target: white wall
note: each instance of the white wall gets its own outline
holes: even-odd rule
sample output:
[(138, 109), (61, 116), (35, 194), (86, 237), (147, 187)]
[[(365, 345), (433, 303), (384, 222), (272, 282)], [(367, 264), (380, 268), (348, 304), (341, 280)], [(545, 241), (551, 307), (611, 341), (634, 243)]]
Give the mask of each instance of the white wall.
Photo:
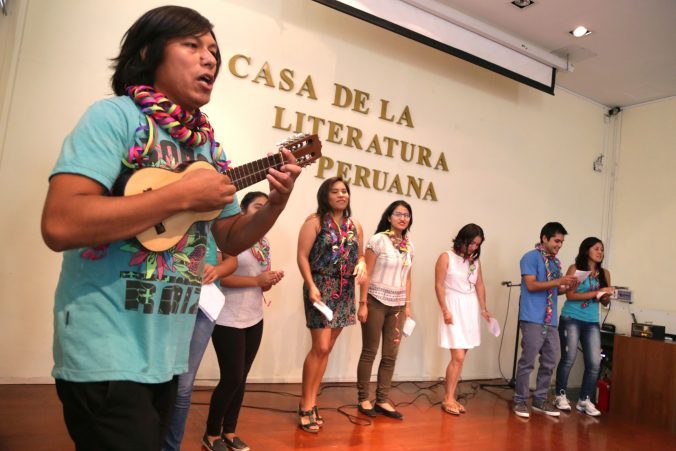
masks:
[[(325, 154), (333, 159), (433, 181), (439, 202), (406, 198), (413, 205), (415, 220), (412, 234), (417, 250), (413, 272), (413, 312), (418, 325), (412, 337), (403, 340), (395, 376), (399, 379), (432, 379), (442, 376), (449, 355), (435, 345), (438, 309), (433, 290), (433, 267), (438, 255), (450, 247), (452, 237), (462, 225), (474, 221), (484, 228), (487, 240), (481, 252), (490, 310), (502, 323), (507, 313), (507, 290), (499, 285), (501, 280), (519, 280), (518, 258), (537, 241), (540, 227), (549, 220), (561, 221), (570, 233), (560, 256), (564, 265), (571, 263), (578, 244), (585, 236), (602, 234), (603, 193), (607, 175), (592, 172), (592, 160), (603, 150), (604, 108), (563, 91), (548, 95), (307, 0), (203, 1), (188, 3), (213, 21), (225, 63), (207, 111), (234, 164), (256, 159), (287, 133), (273, 128), (274, 104), (361, 128), (366, 136), (385, 135), (431, 148), (436, 156), (444, 152), (451, 171), (443, 172), (326, 142), (326, 128), (320, 129)], [(39, 233), (40, 214), (49, 175), (64, 137), (90, 103), (110, 93), (108, 60), (115, 55), (122, 34), (143, 11), (161, 2), (115, 2), (66, 0), (59, 2), (30, 1), (9, 116), (0, 165), (0, 201), (5, 209), (0, 231), (6, 237), (0, 272), (3, 312), (0, 318), (0, 341), (18, 344), (1, 350), (0, 377), (3, 381), (47, 381), (51, 367), (52, 305), (61, 257), (45, 248)], [(313, 211), (316, 190), (321, 182), (314, 166), (303, 173), (287, 209), (269, 235), (273, 248), (273, 267), (285, 269), (287, 278), (268, 294), (273, 306), (265, 309), (265, 333), (250, 381), (300, 381), (302, 361), (309, 347), (309, 335), (304, 325), (300, 279), (295, 262), (296, 233), (305, 217)], [(372, 110), (378, 110), (377, 100), (388, 99), (394, 110), (410, 107), (415, 128), (380, 121), (375, 111), (365, 115), (331, 105), (335, 82), (370, 93)], [(354, 380), (360, 348), (359, 326), (346, 328), (332, 353), (326, 380)], [(353, 212), (369, 236), (385, 206), (399, 196), (353, 186)], [(267, 60), (277, 84), (281, 68), (293, 69), (297, 86), (310, 74), (319, 97), (315, 101), (250, 81)], [(464, 379), (498, 377), (498, 341), (483, 331), (483, 346), (468, 355), (463, 373)], [(510, 375), (518, 290), (512, 296), (501, 359), (503, 374)], [(240, 53), (252, 57), (251, 76), (245, 80), (232, 76), (227, 70), (227, 58)], [(211, 380), (219, 374), (211, 348), (197, 377)]]
[(616, 180), (616, 192), (608, 267), (614, 283), (630, 287), (634, 295), (634, 305), (615, 304), (608, 320), (615, 323), (622, 332), (629, 333), (631, 320), (630, 312), (634, 312), (639, 322), (647, 321), (666, 326), (669, 333), (676, 334), (676, 318), (671, 283), (674, 277), (672, 257), (676, 252), (676, 243), (672, 238), (676, 222), (676, 97), (628, 109), (621, 113), (622, 125), (618, 174)]

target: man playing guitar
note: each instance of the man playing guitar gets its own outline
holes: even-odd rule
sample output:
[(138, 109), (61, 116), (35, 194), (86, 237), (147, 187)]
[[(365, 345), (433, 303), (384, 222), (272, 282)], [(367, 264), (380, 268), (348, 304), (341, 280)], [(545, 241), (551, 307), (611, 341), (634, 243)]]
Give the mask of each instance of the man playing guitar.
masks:
[[(52, 173), (42, 219), (43, 239), (52, 250), (65, 252), (55, 299), (53, 376), (63, 406), (66, 425), (78, 449), (159, 449), (176, 388), (176, 375), (186, 372), (188, 351), (200, 290), (201, 275), (209, 225), (220, 250), (233, 256), (250, 247), (270, 229), (285, 206), (301, 169), (290, 151), (283, 150), (284, 165), (269, 169), (266, 177), (270, 186), (269, 202), (253, 216), (238, 215), (236, 188), (224, 173), (228, 162), (201, 107), (208, 103), (222, 61), (210, 21), (187, 7), (163, 6), (144, 13), (125, 34), (119, 55), (114, 61), (113, 90), (117, 96), (93, 103), (64, 143), (61, 154)], [(111, 196), (113, 186), (123, 173), (145, 167), (175, 168), (180, 163), (198, 160), (209, 162), (220, 170), (196, 169), (173, 183), (130, 196)], [(201, 212), (221, 210), (214, 222), (199, 221), (192, 225), (177, 244), (166, 250), (152, 251), (142, 246), (135, 236), (177, 214), (187, 211)]]

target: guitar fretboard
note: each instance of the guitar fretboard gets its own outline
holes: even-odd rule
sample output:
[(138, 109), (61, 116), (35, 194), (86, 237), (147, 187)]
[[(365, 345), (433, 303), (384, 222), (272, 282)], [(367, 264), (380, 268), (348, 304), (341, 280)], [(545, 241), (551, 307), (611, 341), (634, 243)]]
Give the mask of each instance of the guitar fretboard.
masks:
[(230, 178), (232, 182), (236, 187), (238, 191), (249, 186), (259, 182), (265, 179), (269, 168), (279, 169), (284, 163), (282, 153), (276, 153), (276, 154), (239, 166), (229, 169), (225, 172)]

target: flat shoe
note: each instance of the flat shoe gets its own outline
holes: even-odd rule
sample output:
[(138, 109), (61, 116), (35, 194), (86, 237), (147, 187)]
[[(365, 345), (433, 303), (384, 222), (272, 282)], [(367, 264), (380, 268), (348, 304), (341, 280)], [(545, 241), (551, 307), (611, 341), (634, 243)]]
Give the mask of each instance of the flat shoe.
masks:
[(454, 404), (450, 403), (446, 403), (442, 402), (441, 407), (443, 411), (449, 414), (454, 415), (460, 415), (460, 412)]
[(403, 420), (403, 415), (399, 412), (395, 410), (394, 411), (390, 411), (383, 408), (377, 404), (376, 403), (373, 410), (377, 413), (381, 414), (387, 417), (399, 420)]
[(376, 412), (374, 408), (368, 409), (362, 407), (361, 403), (358, 403), (357, 407), (359, 412), (369, 417), (375, 417), (377, 416)]

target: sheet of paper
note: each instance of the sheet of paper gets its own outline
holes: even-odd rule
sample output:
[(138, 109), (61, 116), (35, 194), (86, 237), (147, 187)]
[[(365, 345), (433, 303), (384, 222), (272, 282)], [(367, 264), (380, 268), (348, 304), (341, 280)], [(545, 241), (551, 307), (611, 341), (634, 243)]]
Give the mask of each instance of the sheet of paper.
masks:
[(218, 318), (225, 301), (225, 297), (219, 288), (213, 283), (202, 286), (199, 301), (199, 307), (209, 318), (213, 322)]
[(402, 332), (407, 337), (411, 335), (415, 327), (416, 323), (412, 318), (408, 317), (407, 317), (404, 324)]
[(328, 321), (332, 321), (333, 317), (333, 312), (327, 305), (322, 302), (314, 302), (313, 305), (316, 308), (326, 317)]
[(496, 318), (492, 317), (489, 319), (488, 326), (489, 332), (496, 337), (500, 337), (501, 331), (500, 325)]
[(579, 283), (581, 283), (590, 275), (591, 271), (586, 271), (576, 270), (574, 275), (577, 279)]

